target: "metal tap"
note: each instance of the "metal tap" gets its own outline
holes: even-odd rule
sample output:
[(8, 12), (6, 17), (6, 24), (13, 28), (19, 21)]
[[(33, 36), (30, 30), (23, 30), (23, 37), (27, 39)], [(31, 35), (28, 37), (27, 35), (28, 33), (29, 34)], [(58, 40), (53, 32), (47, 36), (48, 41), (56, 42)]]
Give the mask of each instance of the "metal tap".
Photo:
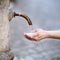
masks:
[(15, 12), (10, 11), (9, 14), (9, 21), (11, 21), (13, 17), (18, 16), (25, 18), (25, 20), (29, 23), (27, 24), (32, 25), (32, 23), (29, 17), (24, 14), (19, 14)]

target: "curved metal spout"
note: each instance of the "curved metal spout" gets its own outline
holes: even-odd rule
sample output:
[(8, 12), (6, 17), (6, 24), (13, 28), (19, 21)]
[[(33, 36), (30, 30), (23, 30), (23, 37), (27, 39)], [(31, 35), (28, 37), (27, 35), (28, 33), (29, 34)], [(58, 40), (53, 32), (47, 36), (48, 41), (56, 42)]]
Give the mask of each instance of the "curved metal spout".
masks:
[(20, 16), (24, 18), (25, 18), (29, 25), (32, 25), (32, 23), (29, 17), (23, 14), (18, 14), (14, 12), (14, 18), (16, 16)]
[(32, 23), (29, 17), (24, 14), (20, 14), (16, 13), (11, 10), (9, 12), (9, 21), (11, 21), (13, 17), (18, 16), (25, 18), (29, 25), (32, 25)]

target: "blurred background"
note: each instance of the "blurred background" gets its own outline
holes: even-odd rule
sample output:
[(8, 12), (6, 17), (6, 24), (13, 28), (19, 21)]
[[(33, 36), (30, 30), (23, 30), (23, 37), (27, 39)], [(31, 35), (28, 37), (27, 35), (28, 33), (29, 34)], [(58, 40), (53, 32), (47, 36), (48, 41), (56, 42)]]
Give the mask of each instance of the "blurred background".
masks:
[(39, 29), (52, 30), (56, 30), (60, 29), (60, 0), (16, 0), (15, 2), (11, 0), (12, 1), (10, 5), (13, 11), (18, 12), (16, 13), (21, 13), (25, 14), (30, 17), (31, 20), (33, 24), (33, 26), (29, 26), (26, 20), (20, 17), (17, 17), (13, 18), (13, 19), (10, 23), (10, 39), (11, 37), (10, 41), (10, 45), (12, 50), (14, 54), (17, 58), (19, 60), (60, 60), (60, 38), (59, 40), (57, 39), (45, 39), (41, 41), (37, 42), (30, 41), (23, 36), (24, 32), (29, 32), (33, 29)]

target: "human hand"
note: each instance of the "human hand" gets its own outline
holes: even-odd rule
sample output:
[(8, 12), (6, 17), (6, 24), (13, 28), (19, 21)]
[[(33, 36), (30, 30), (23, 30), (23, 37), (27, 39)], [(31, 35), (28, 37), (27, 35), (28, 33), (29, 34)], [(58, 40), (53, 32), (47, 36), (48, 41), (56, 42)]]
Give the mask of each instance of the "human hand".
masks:
[(24, 33), (25, 38), (30, 39), (28, 40), (38, 41), (43, 40), (41, 39), (47, 38), (47, 31), (40, 29), (35, 29), (37, 30), (33, 30), (29, 33)]

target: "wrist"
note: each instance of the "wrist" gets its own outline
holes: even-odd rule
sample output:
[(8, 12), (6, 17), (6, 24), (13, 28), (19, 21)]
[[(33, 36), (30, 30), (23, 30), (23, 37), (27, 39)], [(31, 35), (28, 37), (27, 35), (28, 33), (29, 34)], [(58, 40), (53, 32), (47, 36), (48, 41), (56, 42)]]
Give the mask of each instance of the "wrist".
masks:
[(46, 31), (45, 37), (48, 38), (50, 38), (50, 31)]
[(52, 35), (53, 31), (46, 31), (47, 33), (47, 38), (52, 38)]

